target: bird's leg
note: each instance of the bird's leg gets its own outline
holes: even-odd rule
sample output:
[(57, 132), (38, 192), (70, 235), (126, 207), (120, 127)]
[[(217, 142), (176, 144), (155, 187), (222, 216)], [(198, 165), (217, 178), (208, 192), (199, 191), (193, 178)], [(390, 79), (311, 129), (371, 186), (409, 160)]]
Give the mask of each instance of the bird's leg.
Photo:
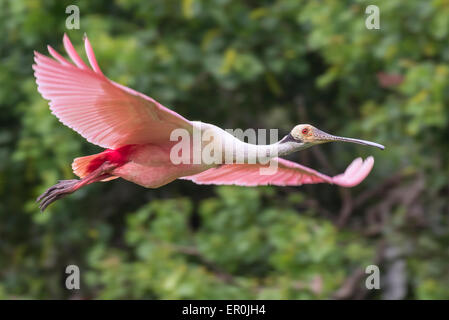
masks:
[(116, 165), (106, 161), (99, 167), (88, 175), (81, 179), (62, 180), (58, 181), (58, 183), (46, 190), (43, 194), (38, 197), (36, 201), (40, 203), (39, 207), (42, 212), (46, 209), (46, 207), (55, 201), (65, 196), (74, 192), (84, 186), (88, 184), (102, 180), (107, 178), (111, 176), (110, 173), (116, 166)]

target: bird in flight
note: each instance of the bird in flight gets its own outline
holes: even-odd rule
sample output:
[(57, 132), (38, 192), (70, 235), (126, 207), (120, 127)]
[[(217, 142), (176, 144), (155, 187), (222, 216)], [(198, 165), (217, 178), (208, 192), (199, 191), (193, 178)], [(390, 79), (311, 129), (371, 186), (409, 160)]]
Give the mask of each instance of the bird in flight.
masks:
[[(374, 161), (373, 157), (355, 159), (342, 174), (331, 177), (281, 157), (317, 144), (335, 141), (356, 143), (384, 149), (382, 145), (369, 141), (340, 137), (328, 134), (308, 124), (296, 125), (289, 134), (275, 144), (259, 145), (243, 142), (228, 132), (214, 125), (195, 121), (190, 121), (151, 98), (143, 94), (108, 79), (101, 71), (88, 38), (84, 37), (84, 45), (90, 68), (78, 55), (68, 37), (64, 34), (63, 41), (64, 47), (72, 62), (70, 62), (48, 45), (48, 50), (52, 58), (35, 52), (33, 68), (39, 93), (48, 100), (51, 111), (62, 123), (74, 130), (91, 143), (107, 149), (100, 153), (74, 159), (72, 166), (73, 172), (81, 179), (62, 180), (48, 189), (36, 199), (41, 210), (45, 210), (49, 204), (89, 184), (100, 181), (109, 181), (120, 177), (147, 188), (158, 188), (177, 179), (186, 179), (198, 184), (207, 184), (253, 186), (263, 185), (296, 186), (304, 184), (327, 183), (347, 187), (355, 186), (365, 179), (373, 167)], [(188, 161), (173, 161), (172, 150), (180, 140), (173, 140), (172, 133), (178, 129), (191, 134), (196, 130), (202, 133), (208, 132), (215, 146), (219, 145), (222, 154), (230, 154), (230, 161), (222, 162)], [(191, 160), (195, 153), (204, 151), (207, 145), (202, 141), (198, 149), (194, 149), (194, 144), (191, 140), (187, 145), (187, 160)], [(271, 166), (277, 169), (269, 174), (261, 172)], [(236, 161), (239, 154), (244, 161)]]

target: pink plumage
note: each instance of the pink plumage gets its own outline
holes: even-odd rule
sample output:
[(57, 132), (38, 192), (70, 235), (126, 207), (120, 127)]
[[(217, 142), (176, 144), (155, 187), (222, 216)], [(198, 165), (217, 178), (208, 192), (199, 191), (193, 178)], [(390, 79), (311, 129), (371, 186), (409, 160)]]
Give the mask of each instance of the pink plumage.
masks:
[(268, 168), (268, 165), (252, 164), (229, 164), (214, 168), (192, 176), (180, 178), (190, 180), (198, 184), (238, 185), (243, 186), (273, 185), (282, 186), (298, 186), (304, 184), (310, 184), (323, 183), (336, 184), (345, 187), (354, 187), (364, 180), (373, 167), (374, 161), (374, 157), (369, 157), (364, 161), (360, 158), (355, 159), (348, 167), (343, 174), (332, 177), (325, 175), (314, 170), (296, 163), (284, 159), (278, 158), (272, 159), (278, 163), (278, 169), (272, 174), (261, 174), (260, 168)]
[(49, 51), (56, 61), (35, 52), (35, 63), (34, 68), (38, 90), (44, 98), (50, 101), (50, 108), (52, 112), (61, 122), (79, 133), (90, 142), (106, 148), (117, 148), (129, 144), (141, 144), (168, 140), (173, 129), (180, 128), (190, 129), (191, 125), (186, 119), (166, 108), (151, 98), (115, 83), (104, 76), (99, 67), (87, 37), (85, 37), (85, 47), (92, 70), (80, 58), (67, 36), (64, 35), (64, 47), (75, 65), (71, 64), (49, 46)]
[[(254, 164), (229, 164), (213, 166), (203, 164), (174, 164), (170, 157), (170, 151), (174, 144), (169, 138), (174, 129), (184, 129), (191, 133), (197, 125), (145, 95), (108, 79), (101, 71), (88, 38), (83, 39), (89, 66), (82, 60), (74, 48), (68, 37), (64, 34), (63, 41), (64, 47), (72, 62), (69, 61), (48, 45), (48, 50), (53, 59), (35, 52), (35, 63), (33, 67), (39, 92), (49, 103), (51, 111), (62, 123), (76, 131), (88, 141), (107, 149), (99, 154), (76, 158), (72, 165), (73, 171), (82, 179), (64, 180), (49, 189), (38, 198), (42, 211), (54, 201), (88, 184), (99, 181), (107, 181), (120, 177), (149, 188), (157, 188), (179, 178), (192, 181), (199, 184), (232, 184), (246, 186), (268, 185), (295, 186), (306, 184), (326, 183), (349, 187), (355, 186), (365, 179), (373, 167), (374, 159), (370, 156), (364, 161), (360, 158), (355, 159), (342, 174), (331, 177), (296, 163), (280, 158), (272, 159), (279, 169), (273, 174), (262, 174), (260, 170), (268, 165)], [(297, 144), (314, 143), (305, 141), (314, 133), (317, 139), (325, 137), (329, 139), (365, 144), (383, 148), (383, 146), (368, 141), (331, 136), (309, 125), (299, 125), (292, 130), (291, 134), (278, 143), (297, 141)], [(226, 137), (225, 132), (217, 127), (208, 125), (215, 128), (218, 135)], [(299, 137), (300, 131), (304, 133), (304, 141)], [(268, 146), (256, 146), (264, 149)]]

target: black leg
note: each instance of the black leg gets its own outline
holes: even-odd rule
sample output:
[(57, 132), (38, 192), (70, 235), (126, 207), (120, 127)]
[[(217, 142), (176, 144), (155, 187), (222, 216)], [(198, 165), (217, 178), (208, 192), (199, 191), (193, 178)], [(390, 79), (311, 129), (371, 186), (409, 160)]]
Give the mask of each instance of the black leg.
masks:
[(57, 200), (69, 194), (70, 194), (76, 190), (76, 185), (81, 181), (77, 179), (73, 179), (71, 180), (61, 180), (55, 185), (46, 190), (43, 194), (38, 197), (36, 201), (40, 202), (39, 207), (42, 212), (45, 210), (48, 205)]

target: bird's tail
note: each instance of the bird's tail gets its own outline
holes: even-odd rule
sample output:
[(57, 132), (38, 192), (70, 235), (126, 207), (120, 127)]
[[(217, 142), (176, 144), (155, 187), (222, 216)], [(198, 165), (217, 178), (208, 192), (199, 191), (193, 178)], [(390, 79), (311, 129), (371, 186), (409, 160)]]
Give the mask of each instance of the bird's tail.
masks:
[(129, 155), (133, 152), (135, 145), (126, 145), (117, 149), (108, 149), (100, 153), (88, 156), (76, 158), (71, 165), (74, 172), (81, 179), (62, 180), (50, 188), (36, 199), (42, 212), (51, 203), (65, 196), (74, 192), (80, 188), (88, 184), (99, 181), (110, 181), (119, 177), (111, 174), (114, 169), (128, 162)]
[[(108, 150), (100, 153), (88, 156), (81, 157), (75, 158), (72, 164), (72, 170), (78, 177), (83, 178), (100, 166), (103, 163), (107, 160), (107, 156)], [(100, 181), (107, 181), (112, 180), (118, 178), (117, 176), (111, 176), (107, 178)]]
[(100, 154), (96, 154), (82, 157), (75, 158), (73, 162), (72, 163), (72, 167), (73, 171), (78, 177), (82, 178), (86, 176), (88, 174), (89, 170), (89, 166), (94, 159), (100, 158), (103, 153), (98, 153)]

